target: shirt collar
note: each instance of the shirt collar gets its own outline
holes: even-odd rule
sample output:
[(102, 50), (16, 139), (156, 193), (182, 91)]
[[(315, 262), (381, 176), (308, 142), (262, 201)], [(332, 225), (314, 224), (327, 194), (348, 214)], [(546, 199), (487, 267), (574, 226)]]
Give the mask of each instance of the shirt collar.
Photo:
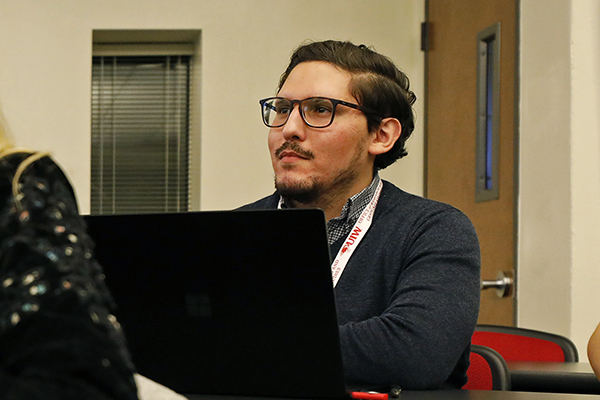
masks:
[(381, 179), (377, 173), (376, 173), (370, 185), (368, 186), (360, 192), (348, 199), (341, 212), (340, 216), (332, 219), (339, 219), (348, 223), (354, 223), (358, 218), (364, 209), (374, 196), (377, 187)]

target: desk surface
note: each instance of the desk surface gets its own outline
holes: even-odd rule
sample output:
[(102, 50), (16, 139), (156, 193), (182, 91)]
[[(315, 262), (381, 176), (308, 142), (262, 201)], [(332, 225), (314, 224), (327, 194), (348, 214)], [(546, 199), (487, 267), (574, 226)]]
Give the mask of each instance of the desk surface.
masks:
[[(508, 362), (513, 387), (513, 391), (446, 390), (422, 391), (403, 391), (397, 400), (585, 400), (600, 399), (600, 398), (591, 394), (596, 393), (600, 394), (600, 382), (595, 376), (591, 367), (588, 363), (551, 363), (529, 362)], [(234, 396), (187, 395), (189, 400), (294, 400), (286, 399)]]
[(492, 391), (470, 390), (450, 390), (446, 391), (407, 391), (402, 393), (398, 400), (490, 400), (581, 400), (593, 400), (596, 396), (580, 394), (558, 393), (525, 392), (507, 391)]
[[(441, 391), (403, 391), (397, 400), (570, 400), (591, 400), (599, 397), (589, 395), (600, 394), (600, 382), (595, 376), (589, 363), (512, 362), (508, 362), (512, 383), (512, 391), (445, 390)], [(293, 400), (289, 399), (262, 398), (258, 397), (197, 395), (187, 395), (188, 400)]]
[(559, 373), (563, 374), (565, 373), (588, 374), (593, 375), (594, 373), (589, 363), (581, 362), (537, 362), (515, 361), (507, 361), (509, 370), (514, 371), (542, 371), (546, 373)]
[(520, 362), (513, 361), (507, 362), (510, 373), (512, 390), (519, 391), (553, 392), (566, 393), (600, 394), (600, 382), (596, 377), (589, 363), (567, 362)]
[[(403, 391), (397, 400), (592, 400), (599, 397), (582, 394), (554, 393), (525, 392), (503, 391), (453, 390), (441, 390), (437, 391)], [(283, 399), (251, 397), (223, 396), (193, 395), (189, 395), (188, 400), (289, 400), (293, 399)]]

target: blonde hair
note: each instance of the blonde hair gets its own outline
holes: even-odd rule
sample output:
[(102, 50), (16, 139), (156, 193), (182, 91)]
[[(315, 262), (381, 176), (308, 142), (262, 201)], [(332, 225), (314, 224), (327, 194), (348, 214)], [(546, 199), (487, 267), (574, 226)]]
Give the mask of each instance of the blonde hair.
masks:
[(20, 193), (19, 181), (23, 173), (31, 164), (40, 159), (49, 155), (48, 153), (42, 152), (36, 152), (23, 148), (14, 147), (13, 141), (8, 137), (8, 129), (4, 118), (0, 110), (0, 160), (2, 160), (6, 157), (12, 154), (29, 154), (29, 156), (22, 161), (18, 166), (12, 181), (12, 187), (13, 199), (16, 205), (20, 207), (21, 191)]

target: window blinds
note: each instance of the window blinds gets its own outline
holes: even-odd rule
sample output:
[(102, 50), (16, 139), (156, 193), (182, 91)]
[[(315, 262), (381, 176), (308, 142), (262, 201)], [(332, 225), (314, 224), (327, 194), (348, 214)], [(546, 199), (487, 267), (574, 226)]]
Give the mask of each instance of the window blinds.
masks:
[(189, 207), (188, 193), (189, 179), (189, 118), (190, 56), (94, 56), (92, 68), (92, 155), (91, 178), (91, 214), (151, 213), (188, 211)]

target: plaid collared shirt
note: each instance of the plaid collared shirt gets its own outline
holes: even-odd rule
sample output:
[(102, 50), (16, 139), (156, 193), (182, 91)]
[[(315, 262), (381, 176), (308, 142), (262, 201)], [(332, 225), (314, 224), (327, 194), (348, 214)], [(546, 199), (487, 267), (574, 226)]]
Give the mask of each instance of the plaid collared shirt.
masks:
[[(347, 236), (365, 208), (372, 199), (376, 191), (378, 185), (381, 179), (376, 173), (370, 185), (357, 194), (348, 199), (341, 212), (340, 216), (331, 219), (327, 222), (328, 238), (329, 245), (331, 245), (341, 238)], [(281, 207), (286, 208), (288, 207), (283, 199), (281, 202)]]

